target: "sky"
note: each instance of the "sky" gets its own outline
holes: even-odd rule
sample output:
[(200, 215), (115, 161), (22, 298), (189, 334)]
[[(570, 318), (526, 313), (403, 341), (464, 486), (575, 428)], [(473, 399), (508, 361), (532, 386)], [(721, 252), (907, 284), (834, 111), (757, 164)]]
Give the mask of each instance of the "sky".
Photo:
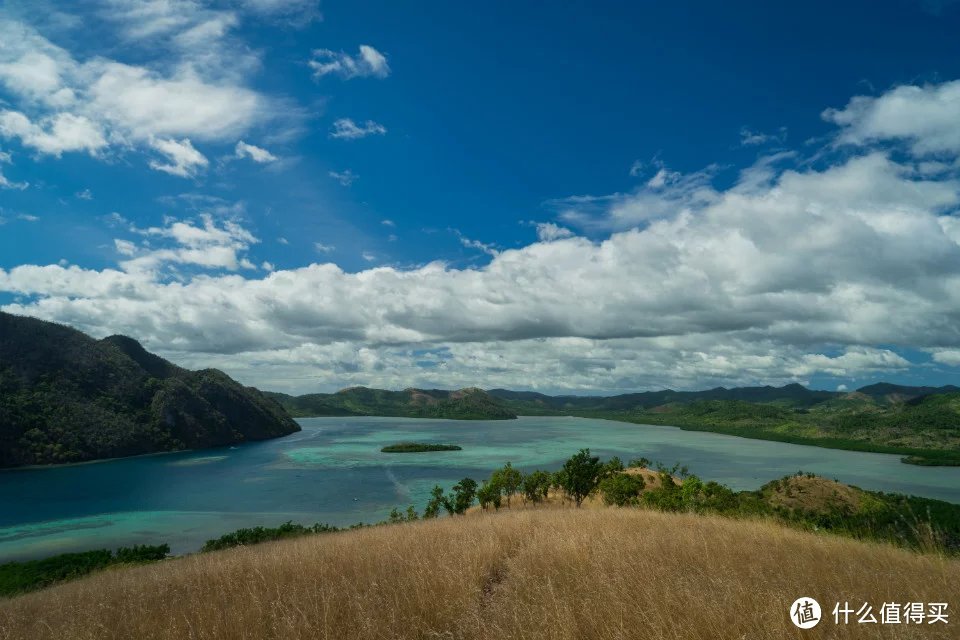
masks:
[(793, 383), (846, 391), (880, 380), (909, 384), (960, 385), (960, 2), (945, 0), (766, 2), (376, 2), (365, 0), (0, 0), (0, 310), (68, 324), (99, 338), (122, 332), (183, 367), (218, 367), (246, 384), (291, 393), (330, 391), (349, 386), (454, 388), (478, 386), (583, 394)]

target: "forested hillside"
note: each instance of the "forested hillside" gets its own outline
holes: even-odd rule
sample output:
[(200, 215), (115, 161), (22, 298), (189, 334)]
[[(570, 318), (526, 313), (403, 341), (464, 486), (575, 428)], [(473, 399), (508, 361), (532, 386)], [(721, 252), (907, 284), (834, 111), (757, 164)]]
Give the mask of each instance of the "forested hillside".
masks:
[(481, 389), (469, 388), (454, 391), (410, 389), (399, 391), (392, 391), (362, 387), (351, 387), (332, 394), (312, 394), (293, 396), (277, 393), (268, 393), (293, 415), (299, 417), (324, 416), (382, 416), (461, 419), (516, 419), (516, 414)]
[(146, 351), (135, 339), (115, 335), (99, 341), (63, 325), (0, 312), (0, 467), (34, 464), (64, 463), (155, 452), (215, 446), (282, 436), (300, 429), (277, 403), (253, 388), (244, 387), (219, 370), (188, 371)]

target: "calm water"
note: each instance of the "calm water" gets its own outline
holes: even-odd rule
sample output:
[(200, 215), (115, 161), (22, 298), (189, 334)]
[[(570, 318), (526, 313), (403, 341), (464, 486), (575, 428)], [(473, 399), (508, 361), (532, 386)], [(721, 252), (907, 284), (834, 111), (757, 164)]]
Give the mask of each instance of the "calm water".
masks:
[[(281, 439), (215, 450), (157, 455), (62, 467), (0, 471), (0, 561), (41, 556), (62, 552), (143, 543), (168, 542), (176, 553), (196, 551), (205, 540), (243, 526), (274, 525), (289, 519), (306, 523), (320, 521), (338, 525), (383, 520), (392, 507), (414, 504), (420, 511), (433, 484), (449, 486), (466, 475), (479, 479), (509, 460), (522, 469), (557, 467), (581, 446), (603, 456), (644, 457), (670, 464), (679, 460), (702, 478), (716, 480), (738, 489), (755, 489), (765, 482), (802, 469), (866, 488), (909, 493), (960, 503), (960, 467), (919, 467), (900, 463), (898, 456), (840, 451), (653, 426), (564, 417), (527, 417), (512, 421), (472, 422), (386, 418), (317, 418), (300, 420), (304, 431)], [(387, 444), (408, 440), (460, 444), (464, 451), (414, 454), (382, 454), (378, 449)]]

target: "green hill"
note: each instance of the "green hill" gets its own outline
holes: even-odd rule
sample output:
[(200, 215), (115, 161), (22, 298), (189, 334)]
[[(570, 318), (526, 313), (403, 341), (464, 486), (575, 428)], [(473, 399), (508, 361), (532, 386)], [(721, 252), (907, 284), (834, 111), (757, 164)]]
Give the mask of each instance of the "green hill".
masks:
[(556, 410), (574, 410), (613, 411), (647, 409), (668, 404), (686, 404), (703, 400), (723, 400), (759, 403), (771, 403), (789, 407), (809, 407), (842, 395), (834, 392), (811, 390), (797, 384), (791, 384), (781, 387), (764, 386), (760, 387), (744, 387), (728, 389), (721, 387), (700, 391), (683, 391), (665, 390), (606, 396), (550, 396), (534, 392), (520, 392), (501, 389), (490, 390), (488, 394), (523, 413), (550, 413)]
[(879, 382), (850, 393), (809, 390), (798, 384), (774, 387), (717, 388), (703, 391), (681, 392), (669, 390), (604, 397), (584, 396), (550, 396), (533, 392), (520, 392), (496, 389), (489, 394), (520, 415), (573, 415), (648, 424), (669, 425), (691, 430), (709, 431), (744, 437), (773, 440), (834, 448), (902, 454), (906, 463), (960, 465), (960, 394), (955, 387), (907, 387)]
[(253, 388), (244, 387), (218, 370), (187, 371), (147, 351), (135, 340), (121, 335), (98, 340), (62, 325), (0, 312), (0, 467), (36, 464), (64, 463), (165, 451), (218, 446), (249, 440), (259, 440), (286, 435), (300, 429), (279, 405)]
[(362, 387), (352, 387), (330, 394), (312, 394), (297, 396), (275, 393), (268, 394), (293, 415), (299, 417), (330, 416), (381, 416), (485, 420), (498, 419), (515, 419), (516, 414), (486, 392), (476, 388), (468, 388), (455, 391), (410, 389), (399, 391), (392, 391)]

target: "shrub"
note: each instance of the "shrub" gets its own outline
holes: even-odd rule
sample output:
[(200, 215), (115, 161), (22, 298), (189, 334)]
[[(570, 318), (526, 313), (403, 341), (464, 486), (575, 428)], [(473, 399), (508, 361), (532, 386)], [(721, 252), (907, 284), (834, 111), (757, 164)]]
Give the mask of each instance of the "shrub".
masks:
[(602, 494), (604, 503), (621, 507), (636, 504), (640, 493), (645, 488), (645, 483), (642, 477), (623, 473), (617, 473), (604, 478), (599, 485), (599, 489)]

